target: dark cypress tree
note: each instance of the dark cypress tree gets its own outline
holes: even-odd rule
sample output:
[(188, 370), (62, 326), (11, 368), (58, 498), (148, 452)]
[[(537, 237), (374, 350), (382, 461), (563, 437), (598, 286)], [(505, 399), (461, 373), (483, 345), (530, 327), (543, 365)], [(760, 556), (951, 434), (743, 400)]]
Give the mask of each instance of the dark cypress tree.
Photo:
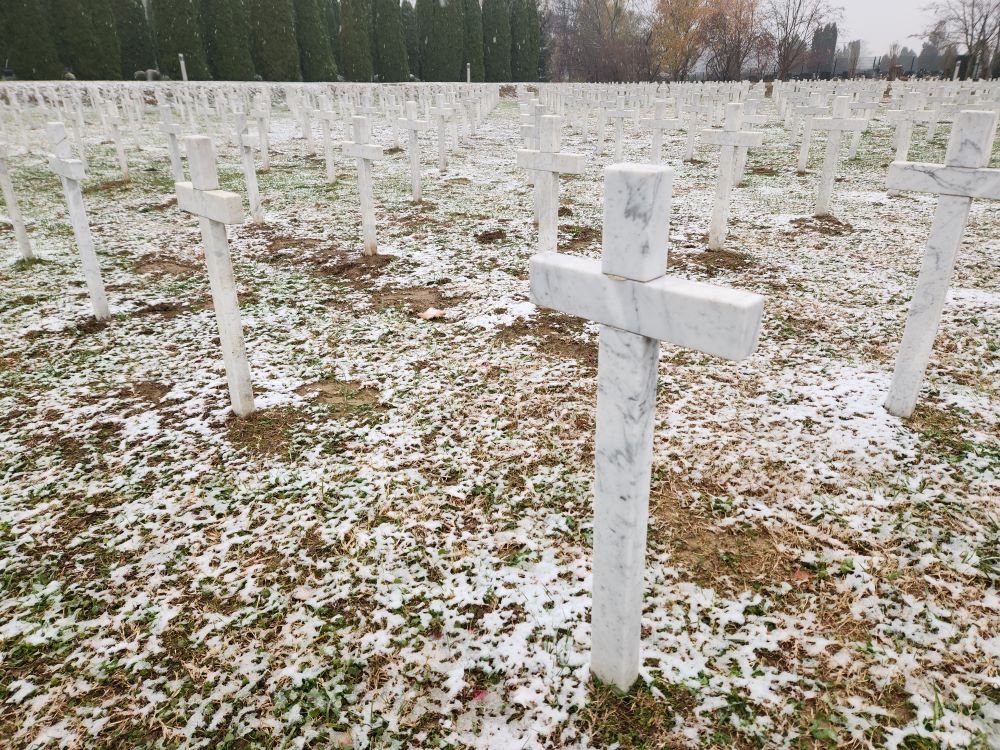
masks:
[(38, 0), (5, 0), (0, 5), (0, 68), (4, 63), (21, 79), (56, 79), (61, 77), (62, 69), (47, 15), (40, 6)]
[(398, 0), (373, 0), (373, 19), (374, 39), (373, 62), (376, 75), (381, 82), (398, 82), (408, 80), (409, 70), (402, 25), (401, 10)]
[(64, 65), (79, 79), (98, 79), (105, 78), (107, 68), (104, 62), (104, 54), (100, 48), (97, 32), (84, 0), (52, 0), (51, 7), (54, 34), (58, 52)]
[(121, 51), (115, 19), (110, 0), (90, 0), (90, 6), (89, 11), (94, 32), (94, 38), (98, 51), (97, 57), (100, 66), (99, 77), (107, 80), (122, 79)]
[(280, 81), (301, 81), (298, 44), (295, 31), (294, 8), (291, 0), (249, 0), (247, 7), (250, 18), (251, 32), (251, 47), (254, 64), (257, 71), (265, 80)]
[(344, 76), (347, 80), (368, 82), (372, 80), (374, 74), (371, 45), (371, 29), (372, 15), (369, 0), (342, 0), (341, 7), (340, 45)]
[(159, 67), (162, 73), (176, 80), (181, 80), (181, 72), (178, 55), (183, 53), (188, 77), (193, 80), (205, 80), (209, 78), (209, 72), (205, 50), (200, 30), (199, 18), (193, 0), (151, 0), (151, 9), (157, 47)]
[(415, 9), (409, 0), (403, 0), (401, 7), (401, 19), (409, 69), (414, 76), (420, 78), (419, 49), (419, 36)]
[(510, 22), (511, 50), (510, 57), (511, 81), (536, 81), (538, 74), (538, 45), (540, 36), (537, 11), (534, 0), (511, 0)]
[(330, 43), (327, 37), (327, 25), (317, 0), (294, 0), (298, 46), (303, 79), (307, 81), (331, 81), (336, 79), (337, 72)]
[(114, 0), (113, 7), (121, 53), (121, 65), (123, 76), (127, 78), (137, 71), (155, 67), (155, 58), (152, 35), (141, 0)]
[(462, 0), (417, 0), (416, 13), (420, 45), (419, 49), (421, 78), (426, 81), (455, 81), (464, 78), (464, 72)]
[(342, 70), (343, 68), (341, 60), (339, 39), (340, 35), (340, 5), (339, 0), (325, 0), (325, 8), (328, 36), (335, 63), (338, 70)]
[(254, 76), (254, 68), (250, 50), (247, 20), (241, 0), (200, 0), (201, 26), (208, 63), (212, 77), (217, 80), (251, 80)]
[(463, 81), (465, 74), (464, 66), (467, 62), (470, 66), (471, 80), (475, 82), (484, 81), (483, 40), (482, 12), (479, 0), (463, 0), (464, 34), (463, 48), (464, 52), (463, 68), (461, 72)]
[(482, 14), (485, 80), (492, 82), (503, 82), (511, 80), (511, 62), (510, 58), (511, 44), (510, 24), (505, 0), (484, 0)]

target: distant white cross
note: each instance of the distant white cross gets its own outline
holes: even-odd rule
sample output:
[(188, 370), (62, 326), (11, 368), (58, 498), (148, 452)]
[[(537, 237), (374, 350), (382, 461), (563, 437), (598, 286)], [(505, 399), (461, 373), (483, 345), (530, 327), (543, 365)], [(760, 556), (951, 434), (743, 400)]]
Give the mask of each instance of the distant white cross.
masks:
[(239, 416), (246, 416), (254, 411), (254, 397), (242, 329), (235, 281), (226, 230), (226, 224), (238, 224), (243, 222), (242, 200), (238, 194), (220, 190), (214, 148), (210, 138), (202, 136), (190, 136), (185, 139), (191, 182), (177, 182), (175, 186), (179, 209), (197, 216), (199, 220), (211, 290), (218, 326), (231, 403), (234, 411)]
[(49, 158), (49, 166), (61, 179), (71, 222), (95, 318), (101, 321), (111, 318), (102, 277), (88, 221), (80, 184), (85, 178), (84, 168), (80, 160), (72, 158), (64, 124), (60, 122), (49, 122), (47, 126), (47, 134), (51, 151)]
[(377, 243), (375, 227), (375, 213), (372, 178), (372, 162), (383, 158), (383, 147), (370, 143), (370, 124), (368, 118), (363, 116), (353, 116), (352, 121), (352, 130), (353, 140), (344, 142), (343, 147), (344, 153), (356, 159), (358, 174), (358, 183), (362, 221), (364, 248), (362, 252), (366, 255), (375, 255), (377, 251)]
[(813, 125), (814, 129), (828, 132), (825, 157), (821, 175), (815, 214), (820, 217), (829, 215), (834, 183), (839, 162), (843, 132), (861, 132), (866, 126), (866, 119), (850, 119), (850, 98), (845, 96), (837, 96), (834, 101), (831, 118), (816, 118)]
[(334, 156), (334, 143), (332, 137), (332, 130), (339, 117), (333, 110), (329, 97), (321, 94), (318, 99), (319, 105), (314, 114), (321, 124), (321, 129), (327, 182), (332, 183), (336, 181), (336, 172)]
[(436, 105), (429, 110), (430, 117), (437, 121), (438, 135), (438, 162), (439, 170), (443, 172), (447, 169), (447, 155), (446, 128), (447, 122), (454, 116), (454, 110), (444, 106), (444, 99), (443, 95), (438, 95)]
[(252, 221), (258, 224), (264, 223), (264, 214), (260, 196), (253, 152), (254, 148), (248, 133), (248, 118), (246, 112), (235, 112), (234, 124), (237, 137), (237, 144), (240, 151), (243, 171)]
[(708, 145), (721, 145), (719, 175), (709, 234), (709, 248), (715, 250), (721, 249), (728, 233), (728, 222), (732, 190), (734, 186), (737, 157), (740, 151), (761, 145), (763, 138), (762, 133), (741, 130), (742, 122), (742, 103), (729, 103), (726, 108), (725, 123), (722, 130), (702, 130), (702, 141)]
[(31, 260), (34, 256), (23, 218), (20, 211), (11, 179), (8, 164), (8, 152), (5, 144), (0, 144), (0, 188), (6, 205), (7, 213), (14, 230), (15, 236), (22, 258), (26, 260)]
[(430, 121), (418, 119), (417, 102), (409, 99), (404, 106), (405, 117), (398, 120), (399, 127), (409, 131), (408, 147), (412, 197), (413, 203), (419, 203), (422, 199), (421, 183), (419, 133), (428, 130), (430, 126)]
[(539, 243), (538, 248), (540, 252), (554, 252), (557, 248), (559, 173), (579, 174), (584, 172), (586, 159), (582, 154), (560, 153), (560, 131), (562, 117), (548, 115), (541, 118), (538, 150), (524, 149), (517, 151), (517, 162), (519, 167), (535, 171), (536, 189), (540, 197), (539, 224)]
[(158, 105), (161, 123), (159, 127), (160, 131), (167, 136), (172, 175), (175, 182), (184, 181), (184, 172), (179, 149), (178, 138), (181, 132), (181, 126), (174, 121), (172, 108), (167, 104)]
[(614, 158), (616, 162), (621, 162), (623, 157), (624, 125), (624, 120), (634, 117), (637, 110), (626, 108), (625, 99), (624, 95), (619, 95), (617, 99), (616, 106), (612, 108), (607, 112), (607, 116), (615, 122), (615, 149)]
[(626, 691), (638, 676), (644, 568), (660, 341), (731, 359), (743, 359), (755, 351), (764, 299), (757, 295), (666, 276), (671, 169), (655, 165), (618, 164), (605, 168), (605, 202), (603, 232), (603, 260), (543, 252), (531, 258), (531, 295), (536, 304), (600, 323), (594, 493), (592, 641), (591, 673)]
[(908, 417), (914, 410), (931, 352), (973, 199), (978, 198), (1000, 200), (1000, 169), (985, 169), (990, 159), (997, 122), (996, 112), (964, 111), (957, 116), (953, 126), (944, 165), (895, 161), (890, 167), (887, 183), (890, 189), (938, 194), (940, 196), (913, 296), (886, 404), (887, 411), (897, 416)]
[(642, 118), (639, 123), (652, 131), (652, 138), (651, 161), (654, 165), (662, 162), (663, 131), (672, 131), (681, 129), (684, 125), (680, 119), (667, 119), (666, 114), (667, 101), (658, 98), (654, 103), (654, 115), (650, 118)]

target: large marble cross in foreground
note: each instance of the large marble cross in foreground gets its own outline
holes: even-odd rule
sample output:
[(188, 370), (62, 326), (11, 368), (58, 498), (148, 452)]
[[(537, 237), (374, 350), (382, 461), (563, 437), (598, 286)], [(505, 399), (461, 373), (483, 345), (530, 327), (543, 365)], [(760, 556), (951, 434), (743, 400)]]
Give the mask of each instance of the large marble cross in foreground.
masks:
[(592, 674), (627, 691), (638, 675), (644, 567), (660, 341), (731, 359), (744, 359), (756, 349), (764, 299), (759, 295), (666, 276), (668, 225), (671, 197), (672, 169), (658, 165), (618, 164), (605, 168), (605, 203), (603, 229), (603, 257), (601, 261), (556, 253), (540, 253), (531, 259), (531, 295), (537, 305), (600, 322), (594, 496), (592, 643)]
[(909, 417), (913, 412), (932, 349), (973, 198), (1000, 200), (1000, 169), (985, 169), (990, 158), (997, 122), (996, 112), (963, 111), (955, 118), (944, 165), (895, 161), (891, 166), (887, 181), (889, 190), (934, 193), (940, 195), (908, 316), (885, 409), (896, 416)]

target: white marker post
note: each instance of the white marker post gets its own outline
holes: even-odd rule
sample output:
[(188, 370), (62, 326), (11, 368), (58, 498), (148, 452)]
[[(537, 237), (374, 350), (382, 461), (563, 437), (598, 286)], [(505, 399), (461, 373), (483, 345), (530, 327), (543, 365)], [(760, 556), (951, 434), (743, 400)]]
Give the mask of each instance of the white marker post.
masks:
[(245, 112), (236, 112), (235, 117), (235, 127), (239, 149), (241, 153), (241, 159), (251, 216), (253, 223), (260, 224), (264, 223), (264, 214), (260, 196), (253, 152), (253, 145), (250, 141), (247, 130), (248, 126), (248, 118)]
[(7, 161), (8, 153), (5, 145), (0, 144), (0, 187), (7, 209), (7, 213), (13, 227), (16, 240), (23, 260), (32, 260), (34, 256), (27, 231), (17, 201), (11, 178)]
[(353, 116), (352, 121), (353, 141), (343, 142), (344, 153), (356, 159), (358, 174), (358, 185), (361, 211), (364, 247), (363, 251), (364, 255), (376, 255), (377, 246), (372, 178), (372, 162), (383, 158), (383, 148), (370, 143), (370, 126), (368, 118), (363, 116)]
[(159, 130), (166, 135), (168, 140), (168, 150), (174, 182), (183, 181), (185, 176), (182, 164), (178, 140), (181, 130), (181, 126), (174, 121), (172, 109), (168, 104), (162, 104), (158, 106), (161, 122)]
[(226, 231), (226, 224), (239, 224), (243, 222), (242, 199), (238, 194), (219, 190), (219, 186), (214, 147), (210, 138), (202, 136), (188, 136), (185, 141), (191, 177), (191, 182), (178, 182), (175, 186), (179, 208), (198, 217), (205, 250), (205, 257), (221, 343), (231, 403), (235, 413), (243, 418), (254, 411), (254, 397), (240, 318), (236, 286)]
[(184, 55), (183, 53), (178, 53), (179, 63), (183, 82), (188, 82), (188, 78)]
[(438, 161), (439, 171), (444, 172), (447, 168), (447, 156), (446, 129), (447, 123), (453, 116), (454, 110), (444, 106), (443, 95), (438, 95), (436, 106), (432, 107), (429, 112), (430, 117), (436, 120), (438, 131)]
[(605, 168), (604, 258), (600, 261), (556, 253), (540, 253), (531, 259), (531, 295), (538, 305), (600, 322), (594, 494), (592, 645), (591, 673), (627, 691), (637, 677), (639, 667), (644, 568), (660, 341), (731, 359), (744, 359), (756, 349), (764, 299), (756, 294), (666, 277), (671, 170), (658, 165), (618, 164)]
[(85, 177), (83, 166), (80, 160), (72, 158), (64, 124), (60, 122), (47, 123), (47, 135), (52, 152), (49, 157), (50, 168), (61, 178), (70, 218), (95, 318), (100, 321), (110, 319), (110, 313), (102, 277), (87, 217), (80, 184)]
[(940, 195), (908, 316), (886, 405), (890, 414), (908, 418), (915, 408), (921, 385), (931, 353), (973, 198), (1000, 200), (1000, 169), (985, 169), (990, 159), (997, 122), (996, 112), (962, 111), (954, 122), (944, 165), (906, 162), (896, 162), (891, 165), (887, 181), (888, 187), (895, 190), (931, 193)]
[(417, 102), (409, 99), (404, 105), (405, 117), (398, 120), (399, 127), (409, 131), (408, 150), (411, 181), (411, 187), (412, 199), (414, 203), (420, 203), (422, 199), (420, 163), (419, 133), (428, 130), (430, 126), (430, 121), (418, 119)]
[(821, 175), (815, 214), (818, 218), (829, 215), (835, 178), (839, 163), (843, 132), (861, 132), (866, 126), (866, 119), (849, 119), (850, 109), (850, 98), (845, 96), (839, 96), (834, 100), (831, 118), (816, 118), (813, 125), (814, 129), (828, 132), (825, 157)]
[(557, 248), (559, 173), (578, 174), (584, 173), (587, 158), (581, 154), (560, 153), (560, 129), (563, 118), (547, 114), (541, 120), (538, 150), (521, 149), (517, 153), (517, 163), (519, 167), (534, 171), (536, 183), (536, 191), (540, 198), (538, 252), (555, 252)]
[(751, 131), (741, 131), (743, 105), (739, 103), (731, 103), (726, 106), (724, 130), (702, 130), (703, 143), (721, 145), (719, 175), (709, 234), (709, 248), (715, 250), (722, 249), (728, 232), (728, 221), (732, 190), (735, 182), (737, 157), (740, 151), (752, 147), (759, 147), (763, 141), (763, 134)]

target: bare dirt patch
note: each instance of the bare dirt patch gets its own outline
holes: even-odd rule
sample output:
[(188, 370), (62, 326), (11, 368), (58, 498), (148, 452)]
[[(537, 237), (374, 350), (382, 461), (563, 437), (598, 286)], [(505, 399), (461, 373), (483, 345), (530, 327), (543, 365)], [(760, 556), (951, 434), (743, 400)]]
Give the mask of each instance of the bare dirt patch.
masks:
[(779, 171), (770, 167), (757, 166), (746, 170), (750, 174), (764, 176), (779, 176)]
[(573, 216), (574, 214), (573, 210), (567, 206), (560, 206), (558, 210), (558, 216), (562, 217), (569, 216)]
[(411, 287), (407, 288), (386, 288), (375, 291), (372, 295), (372, 302), (377, 309), (407, 308), (411, 313), (420, 313), (425, 311), (429, 308), (441, 308), (445, 306), (444, 298), (440, 290), (434, 287)]
[(133, 266), (133, 270), (138, 273), (159, 276), (169, 275), (180, 277), (192, 275), (199, 270), (193, 263), (150, 254), (139, 259)]
[(582, 319), (547, 310), (540, 310), (533, 318), (519, 320), (499, 333), (495, 339), (502, 342), (519, 342), (525, 339), (534, 340), (539, 351), (550, 355), (577, 360), (581, 365), (596, 369), (597, 361), (597, 343), (583, 340), (585, 323)]
[(385, 149), (383, 153), (386, 155), (393, 155), (398, 154), (403, 152), (403, 148), (399, 146), (395, 146)]
[(151, 203), (141, 207), (137, 210), (141, 213), (145, 213), (153, 211), (164, 211), (177, 205), (177, 200), (175, 195), (157, 203)]
[(295, 392), (299, 395), (310, 398), (312, 402), (329, 407), (330, 416), (338, 418), (355, 416), (380, 409), (379, 393), (376, 389), (348, 381), (342, 381), (335, 378), (329, 378), (298, 387)]
[(507, 234), (505, 230), (501, 228), (496, 228), (498, 229), (485, 230), (474, 235), (475, 238), (478, 243), (483, 245), (492, 244), (506, 238)]
[(562, 245), (562, 249), (573, 250), (588, 247), (594, 244), (601, 242), (602, 236), (602, 231), (598, 228), (588, 226), (572, 225), (562, 227), (562, 230), (570, 235), (570, 240)]
[(110, 180), (96, 184), (87, 186), (82, 189), (83, 194), (88, 194), (98, 192), (112, 191), (126, 189), (132, 184), (128, 180), (120, 179)]
[(816, 217), (812, 216), (793, 219), (789, 222), (801, 232), (813, 232), (829, 236), (840, 236), (853, 233), (853, 226), (832, 216)]
[(154, 404), (159, 404), (170, 390), (172, 389), (172, 385), (166, 384), (151, 380), (147, 380), (131, 384), (119, 394), (123, 397), (128, 397), (139, 398)]
[(174, 318), (180, 315), (195, 311), (200, 309), (204, 309), (209, 303), (209, 299), (204, 299), (195, 304), (187, 304), (173, 301), (167, 302), (158, 302), (145, 305), (134, 312), (135, 316), (146, 316), (155, 315), (167, 318)]
[(748, 254), (723, 249), (719, 250), (707, 249), (701, 252), (693, 253), (674, 252), (669, 254), (669, 266), (680, 268), (698, 268), (704, 270), (710, 278), (721, 272), (742, 271), (755, 265), (754, 260)]
[(229, 442), (252, 453), (277, 455), (285, 452), (291, 440), (292, 431), (302, 421), (304, 414), (293, 407), (275, 407), (255, 412), (246, 417), (231, 417), (226, 424), (226, 431)]
[(77, 321), (75, 325), (76, 332), (80, 335), (90, 335), (101, 331), (108, 327), (110, 321), (106, 320), (100, 321), (90, 315)]

